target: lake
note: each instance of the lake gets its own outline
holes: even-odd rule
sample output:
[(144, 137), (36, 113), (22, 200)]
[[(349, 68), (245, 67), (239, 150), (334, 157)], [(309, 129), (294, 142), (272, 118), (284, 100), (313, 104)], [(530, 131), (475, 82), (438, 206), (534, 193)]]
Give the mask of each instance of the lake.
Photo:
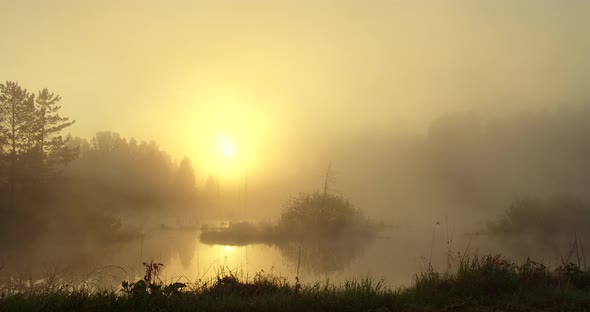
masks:
[(24, 253), (3, 254), (1, 259), (3, 266), (0, 275), (5, 283), (12, 276), (12, 280), (37, 280), (56, 275), (62, 277), (62, 281), (69, 282), (84, 279), (94, 279), (98, 285), (117, 287), (124, 280), (136, 280), (142, 278), (144, 273), (142, 262), (156, 261), (163, 264), (161, 279), (167, 282), (194, 282), (211, 280), (221, 271), (230, 272), (246, 279), (252, 278), (258, 273), (279, 275), (294, 283), (298, 274), (302, 283), (322, 282), (328, 280), (335, 282), (347, 279), (371, 276), (377, 279), (384, 279), (390, 287), (409, 286), (412, 282), (415, 274), (431, 263), (439, 271), (443, 272), (457, 263), (461, 254), (474, 253), (501, 252), (517, 260), (525, 259), (528, 255), (549, 264), (554, 263), (559, 255), (549, 250), (523, 253), (511, 247), (507, 247), (482, 235), (467, 235), (468, 231), (450, 230), (443, 224), (421, 224), (392, 227), (374, 239), (358, 240), (325, 240), (320, 237), (312, 242), (293, 242), (282, 244), (253, 244), (240, 246), (205, 244), (200, 241), (200, 226), (188, 227), (178, 227), (158, 225), (141, 227), (143, 238), (125, 242), (114, 242), (110, 244), (98, 244), (94, 242), (72, 245), (65, 242), (45, 242)]

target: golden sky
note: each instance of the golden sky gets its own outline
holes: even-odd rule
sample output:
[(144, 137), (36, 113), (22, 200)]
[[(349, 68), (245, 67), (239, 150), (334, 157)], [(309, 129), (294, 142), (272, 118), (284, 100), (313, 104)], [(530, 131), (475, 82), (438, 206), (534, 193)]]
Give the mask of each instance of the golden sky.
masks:
[(335, 138), (421, 129), (434, 117), (449, 111), (473, 111), (485, 114), (572, 103), (588, 103), (590, 94), (590, 1), (580, 0), (399, 1), (223, 0), (197, 1), (82, 1), (78, 0), (16, 1), (0, 0), (0, 80), (17, 80), (24, 86), (34, 90), (46, 87), (62, 96), (63, 113), (78, 121), (71, 129), (72, 134), (87, 137), (100, 130), (114, 130), (124, 136), (156, 141), (176, 158), (187, 155), (193, 159), (201, 176), (219, 165), (219, 138), (227, 137), (235, 147), (234, 156), (245, 158), (251, 167), (274, 166), (294, 159)]

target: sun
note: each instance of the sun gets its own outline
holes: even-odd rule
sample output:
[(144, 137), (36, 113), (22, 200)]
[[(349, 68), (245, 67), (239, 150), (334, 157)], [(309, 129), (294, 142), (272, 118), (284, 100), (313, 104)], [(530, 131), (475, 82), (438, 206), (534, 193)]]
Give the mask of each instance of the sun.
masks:
[(225, 147), (223, 151), (224, 155), (228, 157), (232, 155), (233, 151), (231, 147)]
[(235, 149), (234, 146), (233, 142), (228, 136), (224, 135), (223, 135), (218, 138), (218, 142), (217, 143), (221, 151), (224, 156), (229, 157), (233, 155)]
[(226, 252), (230, 252), (232, 248), (232, 247), (228, 245), (227, 244), (224, 248)]

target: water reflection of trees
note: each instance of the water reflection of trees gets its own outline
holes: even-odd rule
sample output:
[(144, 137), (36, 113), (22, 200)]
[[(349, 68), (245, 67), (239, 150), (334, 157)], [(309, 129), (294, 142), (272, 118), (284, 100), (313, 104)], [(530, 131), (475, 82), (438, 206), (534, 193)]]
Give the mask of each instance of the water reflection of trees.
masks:
[(489, 235), (495, 241), (500, 244), (512, 254), (524, 257), (532, 257), (541, 258), (554, 256), (557, 251), (579, 241), (586, 242), (590, 236), (590, 228), (578, 225), (590, 223), (590, 202), (572, 196), (558, 195), (543, 199), (539, 198), (526, 198), (515, 201), (510, 206), (500, 217), (487, 223), (487, 228), (481, 233)]
[(293, 264), (298, 265), (316, 274), (333, 273), (344, 269), (364, 251), (365, 247), (375, 239), (378, 230), (377, 226), (364, 217), (360, 210), (355, 207), (346, 199), (339, 195), (316, 192), (310, 194), (302, 193), (288, 201), (276, 225), (239, 223), (229, 225), (219, 228), (204, 228), (200, 238), (202, 243), (209, 244), (234, 245), (264, 244), (277, 246), (285, 258)]
[(351, 238), (346, 239), (321, 239), (282, 243), (277, 245), (285, 259), (292, 264), (300, 267), (305, 270), (317, 275), (334, 273), (345, 269), (357, 258), (365, 251), (366, 247), (375, 240), (369, 237), (359, 238)]
[[(29, 279), (42, 279), (49, 275), (58, 274), (62, 276), (76, 276), (80, 279), (89, 277), (108, 276), (116, 275), (117, 283), (124, 279), (133, 278), (139, 276), (143, 273), (141, 263), (153, 259), (166, 264), (171, 263), (177, 256), (183, 268), (189, 268), (192, 262), (196, 246), (197, 232), (193, 231), (167, 230), (154, 229), (144, 232), (142, 236), (133, 236), (128, 239), (119, 241), (80, 235), (76, 236), (69, 232), (65, 232), (61, 235), (54, 235), (42, 239), (24, 248), (4, 250), (0, 258), (0, 281), (10, 277), (23, 276)], [(105, 270), (111, 266), (115, 270)]]
[(277, 245), (286, 259), (316, 274), (326, 274), (343, 270), (353, 262), (364, 250), (368, 243), (374, 240), (374, 229), (359, 209), (348, 200), (339, 195), (324, 192), (316, 192), (309, 194), (302, 193), (292, 198), (286, 205), (280, 217), (278, 226), (281, 230), (290, 234), (291, 239)]

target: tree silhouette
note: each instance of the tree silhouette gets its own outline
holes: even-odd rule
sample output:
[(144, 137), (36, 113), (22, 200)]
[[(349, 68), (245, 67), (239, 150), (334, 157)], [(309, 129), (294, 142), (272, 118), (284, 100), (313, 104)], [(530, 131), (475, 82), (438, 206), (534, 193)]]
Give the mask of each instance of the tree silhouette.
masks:
[(181, 162), (178, 169), (176, 174), (177, 186), (181, 191), (194, 192), (195, 188), (195, 176), (193, 167), (192, 167), (190, 159), (186, 157), (184, 157)]
[(192, 202), (196, 193), (195, 190), (195, 174), (189, 158), (184, 157), (180, 163), (179, 167), (176, 171), (175, 181), (176, 195), (178, 199), (183, 202), (188, 203)]
[(80, 149), (67, 146), (67, 139), (64, 139), (59, 133), (64, 129), (73, 125), (76, 121), (71, 121), (66, 117), (61, 117), (58, 113), (61, 107), (57, 103), (61, 100), (60, 96), (49, 92), (47, 89), (43, 89), (38, 95), (35, 101), (36, 105), (36, 114), (35, 127), (39, 157), (38, 161), (40, 166), (38, 173), (41, 178), (46, 178), (55, 170), (57, 165), (62, 165), (76, 157)]
[(2, 173), (7, 177), (6, 182), (10, 200), (10, 206), (14, 207), (15, 194), (21, 190), (33, 187), (55, 174), (58, 168), (76, 157), (79, 149), (67, 145), (67, 141), (59, 132), (75, 123), (67, 118), (59, 116), (58, 112), (61, 107), (57, 104), (61, 98), (45, 89), (39, 92), (37, 98), (16, 82), (8, 81), (0, 86), (0, 110), (2, 117), (0, 117), (0, 150), (3, 160), (0, 164), (3, 168)]
[(20, 163), (24, 160), (30, 158), (34, 144), (34, 135), (32, 127), (34, 119), (34, 95), (25, 90), (16, 82), (7, 81), (5, 84), (0, 84), (0, 105), (3, 117), (1, 126), (5, 144), (1, 150), (6, 150), (8, 158), (8, 183), (10, 202), (12, 207), (14, 204), (14, 198), (18, 183), (23, 177), (25, 167)]

